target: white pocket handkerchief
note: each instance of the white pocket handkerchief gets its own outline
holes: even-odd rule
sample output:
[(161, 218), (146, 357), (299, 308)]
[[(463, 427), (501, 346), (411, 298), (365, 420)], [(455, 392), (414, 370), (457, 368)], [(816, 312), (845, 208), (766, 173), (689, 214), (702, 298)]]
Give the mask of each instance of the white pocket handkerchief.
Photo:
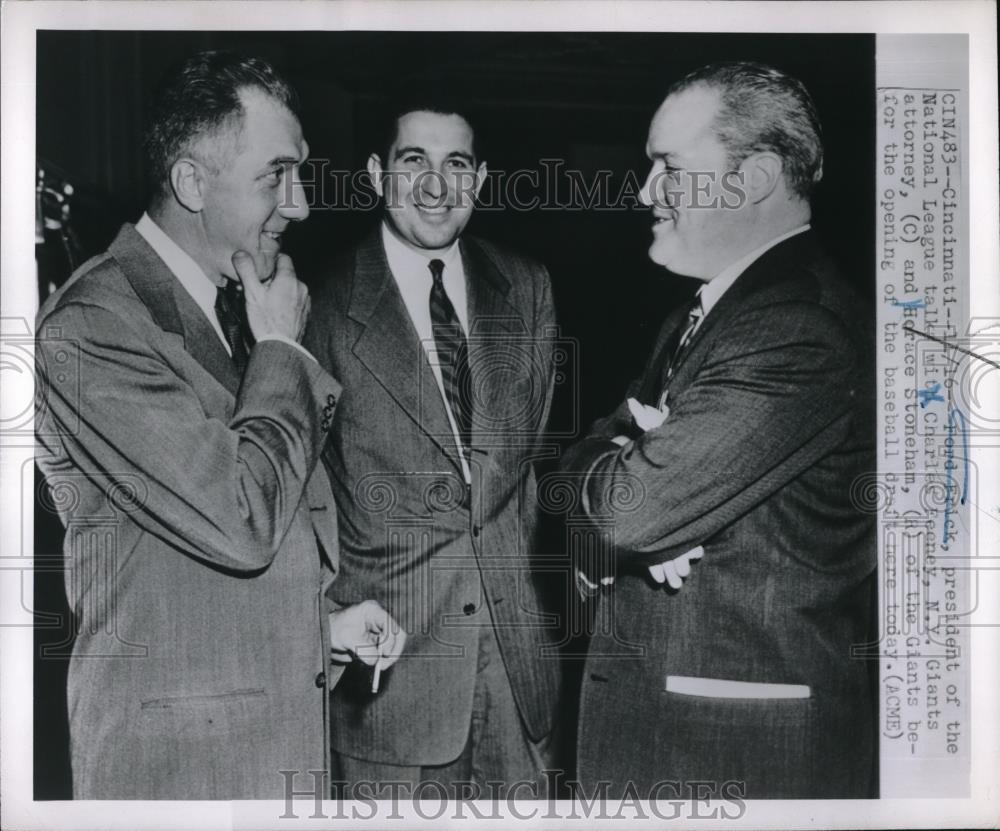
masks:
[(810, 687), (806, 685), (750, 682), (708, 678), (668, 675), (666, 679), (666, 691), (685, 695), (715, 698), (782, 699), (806, 699), (811, 697)]

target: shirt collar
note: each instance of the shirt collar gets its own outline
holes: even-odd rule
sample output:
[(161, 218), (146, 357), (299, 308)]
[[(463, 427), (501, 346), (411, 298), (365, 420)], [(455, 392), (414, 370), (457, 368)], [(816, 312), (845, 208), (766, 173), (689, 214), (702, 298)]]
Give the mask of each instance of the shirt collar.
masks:
[(703, 311), (706, 316), (736, 280), (749, 266), (771, 248), (791, 237), (810, 229), (811, 225), (807, 223), (778, 236), (744, 256), (724, 269), (714, 278), (702, 286), (698, 291)]
[(190, 255), (162, 230), (148, 214), (144, 213), (136, 225), (136, 230), (149, 244), (181, 284), (211, 319), (217, 293), (217, 285), (224, 285), (225, 278), (221, 276), (219, 284), (212, 281)]
[(434, 259), (442, 260), (446, 269), (453, 265), (460, 254), (459, 243), (457, 239), (445, 250), (417, 250), (403, 243), (389, 228), (384, 221), (380, 229), (388, 263), (391, 271), (398, 278), (417, 273), (423, 273), (430, 277), (428, 263)]

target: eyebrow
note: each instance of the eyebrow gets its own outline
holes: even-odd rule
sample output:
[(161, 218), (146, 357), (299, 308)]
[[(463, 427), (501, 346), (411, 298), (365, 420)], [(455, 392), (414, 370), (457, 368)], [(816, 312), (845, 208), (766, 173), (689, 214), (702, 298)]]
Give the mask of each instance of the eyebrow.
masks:
[(669, 151), (662, 152), (652, 152), (646, 153), (651, 160), (662, 160), (665, 164), (678, 162), (678, 158), (677, 154)]
[(275, 167), (284, 167), (298, 165), (304, 161), (297, 156), (282, 155), (274, 157), (270, 160), (261, 168), (260, 175), (264, 175), (269, 171)]
[(424, 155), (426, 155), (424, 148), (417, 146), (405, 146), (397, 149), (394, 155), (394, 160), (397, 160), (403, 156), (412, 153), (418, 153)]
[[(426, 156), (427, 152), (424, 148), (417, 146), (406, 146), (398, 149), (394, 155), (394, 160), (398, 160), (403, 156), (409, 153), (418, 153)], [(453, 151), (448, 154), (446, 158), (460, 158), (466, 160), (472, 167), (475, 162), (474, 155), (462, 151)]]

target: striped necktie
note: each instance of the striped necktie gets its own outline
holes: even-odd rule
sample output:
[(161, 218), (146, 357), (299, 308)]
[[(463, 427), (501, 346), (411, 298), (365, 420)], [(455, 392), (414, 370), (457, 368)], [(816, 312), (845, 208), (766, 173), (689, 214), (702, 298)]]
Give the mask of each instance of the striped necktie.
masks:
[(669, 364), (666, 379), (668, 383), (672, 377), (677, 363), (692, 339), (704, 315), (699, 291), (688, 314), (685, 327)]
[(433, 281), (429, 299), (432, 328), (446, 400), (455, 423), (463, 450), (467, 450), (471, 443), (472, 413), (471, 376), (468, 355), (468, 345), (459, 319), (443, 285), (444, 263), (437, 258), (428, 262)]
[(242, 290), (237, 282), (227, 279), (225, 285), (217, 287), (217, 295), (214, 308), (226, 341), (230, 348), (233, 362), (240, 374), (245, 370), (249, 357), (248, 344), (252, 345), (253, 341), (246, 315), (245, 300)]
[(699, 291), (694, 300), (688, 314), (684, 328), (677, 342), (677, 346), (673, 349), (665, 370), (661, 375), (659, 388), (660, 392), (656, 405), (661, 411), (665, 408), (669, 393), (669, 386), (680, 358), (692, 339), (704, 315)]

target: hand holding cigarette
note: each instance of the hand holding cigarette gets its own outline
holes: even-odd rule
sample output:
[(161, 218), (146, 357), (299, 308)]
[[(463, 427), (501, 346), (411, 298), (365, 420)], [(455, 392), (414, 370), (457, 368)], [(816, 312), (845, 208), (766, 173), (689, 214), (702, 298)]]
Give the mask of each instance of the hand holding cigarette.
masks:
[(396, 662), (403, 650), (407, 637), (405, 632), (386, 610), (375, 601), (370, 600), (332, 612), (329, 617), (331, 660), (342, 664), (356, 659), (374, 668), (372, 684), (372, 693), (378, 692), (381, 673)]

